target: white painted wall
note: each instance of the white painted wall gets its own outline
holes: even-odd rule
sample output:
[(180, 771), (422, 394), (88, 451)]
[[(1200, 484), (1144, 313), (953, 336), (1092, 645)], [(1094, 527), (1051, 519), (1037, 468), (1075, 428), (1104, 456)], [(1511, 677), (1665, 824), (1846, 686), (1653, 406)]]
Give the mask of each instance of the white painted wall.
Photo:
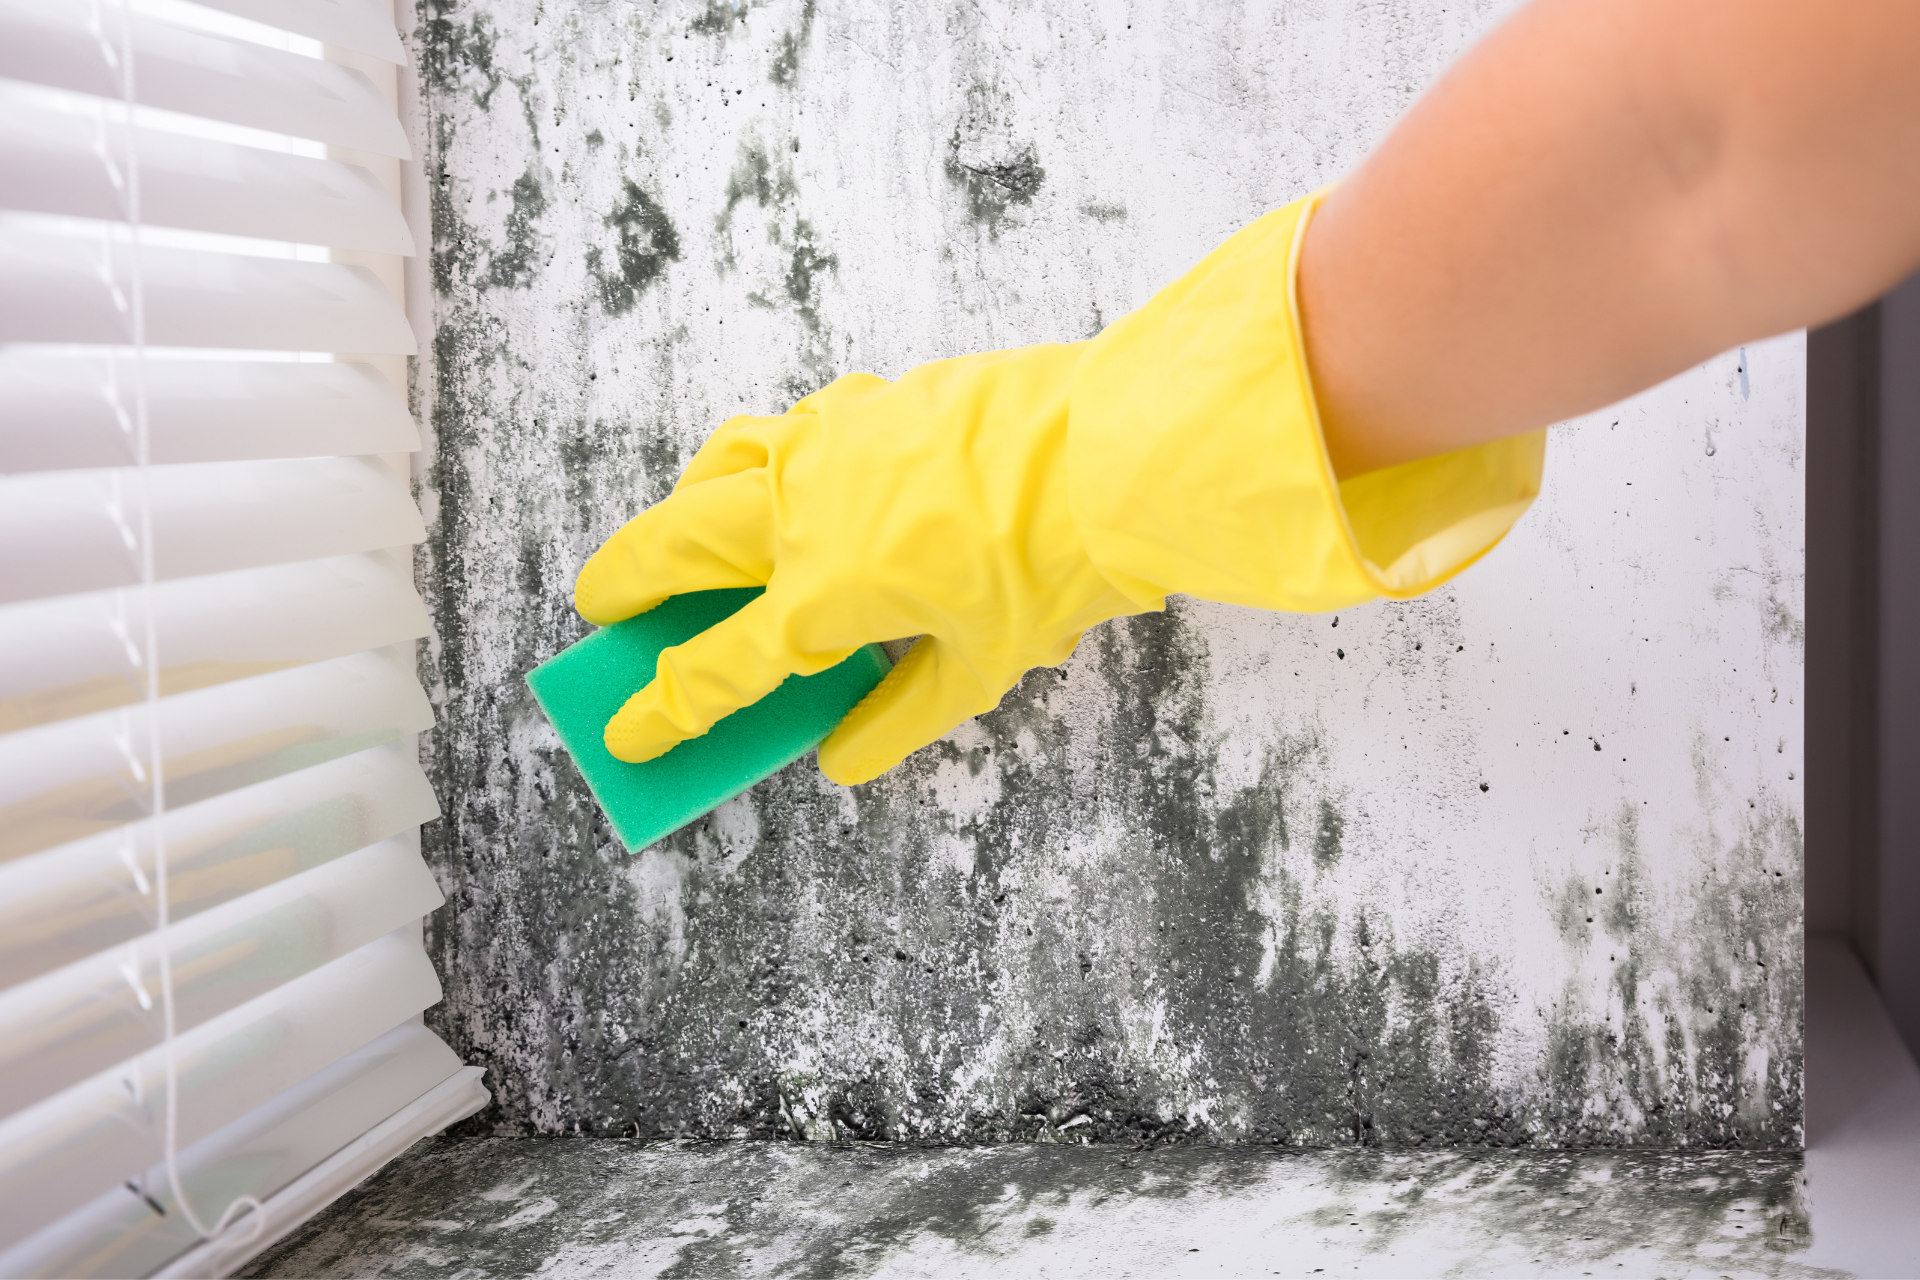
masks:
[[(441, 735), (429, 752), (448, 812), (433, 855), (457, 907), (434, 930), (451, 997), (442, 1026), (471, 1055), (491, 1060), (507, 1117), (549, 1129), (1030, 1135), (1021, 1108), (1088, 1112), (1096, 1137), (1136, 1132), (1133, 1111), (1223, 1134), (1291, 1140), (1797, 1142), (1799, 1120), (1803, 342), (1797, 335), (1724, 356), (1612, 411), (1555, 430), (1544, 496), (1506, 544), (1442, 593), (1314, 619), (1185, 602), (1164, 666), (1144, 633), (1088, 642), (1052, 683), (857, 795), (795, 770), (633, 861), (613, 845), (517, 679), (582, 630), (566, 608), (572, 571), (605, 534), (665, 489), (692, 448), (729, 413), (778, 411), (829, 376), (857, 368), (892, 375), (931, 357), (1096, 333), (1250, 219), (1346, 172), (1500, 6), (1456, 3), (1137, 3), (633, 5), (577, 0), (446, 0), (420, 32), (442, 342), (418, 383), (437, 438), (427, 486)], [(672, 222), (674, 253), (622, 311), (598, 283), (617, 257), (631, 182)], [(1264, 837), (1256, 868), (1208, 899), (1209, 852), (1264, 786), (1291, 833)], [(1123, 741), (1126, 700), (1191, 715), (1194, 740)], [(1026, 157), (1045, 174), (1024, 204), (965, 177)], [(1193, 791), (1194, 831), (1170, 830), (1177, 799), (1153, 790), (1176, 774)], [(1324, 804), (1340, 817), (1336, 855), (1315, 859)], [(1318, 973), (1316, 995), (1281, 990), (1286, 972)]]

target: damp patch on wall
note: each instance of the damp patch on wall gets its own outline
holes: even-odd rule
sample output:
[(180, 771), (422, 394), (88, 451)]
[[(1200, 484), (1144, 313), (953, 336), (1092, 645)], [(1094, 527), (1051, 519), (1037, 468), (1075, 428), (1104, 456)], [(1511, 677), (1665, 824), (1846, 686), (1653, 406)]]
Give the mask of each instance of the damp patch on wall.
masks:
[(1787, 338), (1733, 352), (1611, 411), (1555, 429), (1543, 498), (1504, 546), (1440, 593), (1323, 616), (1279, 616), (1189, 600), (1092, 630), (1065, 665), (1031, 673), (1000, 706), (866, 787), (834, 788), (806, 760), (640, 855), (620, 849), (520, 678), (587, 630), (569, 607), (576, 568), (621, 522), (663, 496), (704, 435), (735, 412), (774, 413), (844, 371), (894, 376), (927, 358), (1096, 334), (1242, 224), (1350, 169), (1419, 89), (1498, 15), (1498, 5), (1221, 4), (1201, 24), (1175, 4), (944, 6), (420, 0), (411, 37), (424, 100), (415, 122), (430, 191), (432, 340), (414, 389), (430, 440), (420, 581), (436, 622), (421, 668), (439, 717), (422, 750), (444, 810), (425, 842), (449, 902), (427, 929), (448, 997), (429, 1017), (496, 1094), (479, 1126), (509, 1132), (1040, 1142), (1796, 1147), (1801, 1137), (1801, 674), (1804, 640), (1801, 340)]

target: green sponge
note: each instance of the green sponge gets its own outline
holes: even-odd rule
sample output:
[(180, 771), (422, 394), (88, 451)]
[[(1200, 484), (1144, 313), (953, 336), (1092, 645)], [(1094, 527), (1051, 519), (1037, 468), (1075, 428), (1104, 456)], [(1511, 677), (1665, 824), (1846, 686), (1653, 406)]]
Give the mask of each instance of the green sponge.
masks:
[(526, 674), (529, 686), (625, 846), (634, 852), (701, 816), (812, 750), (884, 676), (892, 664), (880, 646), (869, 644), (833, 668), (808, 677), (792, 676), (759, 702), (728, 715), (703, 736), (683, 742), (664, 755), (639, 765), (620, 761), (607, 752), (602, 735), (607, 722), (631, 696), (654, 678), (659, 652), (688, 639), (746, 606), (763, 588), (741, 588), (691, 593), (673, 597), (643, 614), (596, 631)]

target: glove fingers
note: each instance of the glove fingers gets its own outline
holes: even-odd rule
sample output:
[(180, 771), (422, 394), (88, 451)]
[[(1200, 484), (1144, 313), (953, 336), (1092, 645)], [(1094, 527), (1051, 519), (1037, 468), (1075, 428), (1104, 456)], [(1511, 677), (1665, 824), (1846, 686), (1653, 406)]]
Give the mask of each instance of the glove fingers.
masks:
[(682, 644), (661, 651), (654, 680), (632, 696), (608, 722), (603, 737), (609, 752), (622, 761), (637, 763), (660, 756), (680, 742), (703, 734), (722, 718), (772, 692), (792, 672), (820, 668), (821, 662), (792, 651), (783, 640), (773, 595), (757, 597), (737, 612)]
[(739, 472), (768, 466), (775, 449), (797, 425), (793, 416), (737, 415), (728, 419), (703, 442), (676, 483), (676, 491)]
[(970, 666), (954, 659), (949, 648), (932, 637), (922, 637), (885, 679), (843, 719), (819, 748), (819, 766), (828, 779), (841, 785), (857, 785), (878, 776), (918, 749), (933, 742), (968, 719), (994, 707), (1012, 681), (993, 687), (983, 682)]
[(760, 585), (770, 580), (773, 564), (772, 512), (763, 470), (735, 473), (680, 489), (628, 522), (588, 559), (577, 577), (574, 591), (575, 609), (588, 621), (602, 626), (644, 612), (670, 596), (690, 591)]

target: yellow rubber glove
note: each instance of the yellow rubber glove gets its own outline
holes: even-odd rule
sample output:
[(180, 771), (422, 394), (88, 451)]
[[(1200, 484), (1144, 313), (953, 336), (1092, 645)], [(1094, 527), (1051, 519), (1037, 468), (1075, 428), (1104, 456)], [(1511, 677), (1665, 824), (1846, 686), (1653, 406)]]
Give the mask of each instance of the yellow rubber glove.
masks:
[(836, 783), (862, 783), (994, 704), (1031, 667), (1063, 662), (1088, 626), (1122, 614), (1160, 609), (1168, 592), (1275, 609), (1314, 611), (1429, 590), (1497, 543), (1538, 491), (1544, 432), (1336, 482), (1325, 454), (1300, 339), (1292, 278), (1311, 197), (1253, 222), (1150, 302), (1091, 340), (923, 364), (895, 382), (848, 374), (777, 417), (734, 417), (705, 442), (668, 498), (629, 522), (587, 561), (575, 586), (576, 608), (590, 623), (611, 624), (685, 591), (766, 584), (767, 592), (724, 622), (661, 655), (656, 677), (608, 722), (605, 744), (618, 759), (649, 760), (771, 691), (789, 674), (823, 671), (867, 642), (921, 636), (902, 661), (820, 747), (820, 769)]

